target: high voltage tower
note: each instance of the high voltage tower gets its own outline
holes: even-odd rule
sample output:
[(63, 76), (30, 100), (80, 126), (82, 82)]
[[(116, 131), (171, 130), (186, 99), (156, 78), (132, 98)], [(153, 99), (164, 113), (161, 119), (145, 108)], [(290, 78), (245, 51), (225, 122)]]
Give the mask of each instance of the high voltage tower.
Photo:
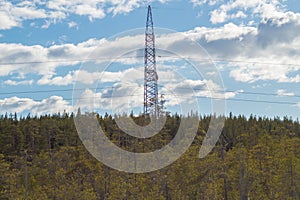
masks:
[(158, 76), (156, 70), (156, 59), (155, 42), (155, 38), (153, 25), (152, 14), (151, 6), (149, 4), (148, 9), (146, 26), (145, 37), (145, 42), (144, 67), (145, 65), (144, 72), (144, 114), (147, 115), (151, 115), (158, 116), (158, 85), (157, 87)]

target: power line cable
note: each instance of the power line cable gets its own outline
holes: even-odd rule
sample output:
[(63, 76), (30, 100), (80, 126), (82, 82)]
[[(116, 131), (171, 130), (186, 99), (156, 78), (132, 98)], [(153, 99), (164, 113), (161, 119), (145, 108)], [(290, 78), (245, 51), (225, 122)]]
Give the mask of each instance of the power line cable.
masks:
[(107, 61), (119, 60), (133, 58), (141, 58), (145, 56), (128, 56), (124, 57), (124, 56), (122, 57), (103, 57), (95, 58), (83, 59), (79, 59), (61, 60), (53, 60), (41, 61), (37, 61), (19, 62), (0, 62), (0, 65), (20, 65), (33, 64), (37, 64), (54, 63), (60, 63), (77, 62), (83, 62), (94, 61), (109, 60)]
[[(262, 103), (272, 104), (287, 105), (296, 105), (300, 102), (279, 101), (275, 101), (261, 100), (248, 99), (238, 98), (222, 98), (203, 96), (198, 96), (194, 95), (195, 98), (202, 99), (206, 99), (221, 100), (228, 101), (243, 102)], [(134, 95), (107, 95), (102, 97), (103, 99), (108, 98), (106, 99), (113, 98), (118, 98), (129, 97), (142, 96), (142, 94), (136, 94)], [(94, 100), (94, 98), (83, 97), (81, 98), (64, 98), (63, 100), (67, 101), (82, 100), (87, 99), (87, 100), (91, 99)], [(188, 97), (185, 95), (176, 95), (174, 96), (181, 97)], [(173, 95), (175, 94), (169, 93), (164, 93), (164, 95)], [(41, 101), (45, 99), (40, 99), (38, 100), (34, 100), (37, 101)]]
[[(221, 100), (228, 101), (248, 102), (257, 103), (264, 103), (273, 104), (290, 105), (295, 105), (299, 103), (300, 102), (290, 102), (284, 101), (286, 102), (280, 101), (275, 101), (257, 100), (250, 99), (232, 98), (223, 98), (209, 97), (199, 96), (195, 96), (196, 98), (205, 99)], [(130, 97), (137, 96), (142, 96), (140, 95), (121, 95), (119, 96), (116, 95), (112, 96), (108, 96), (103, 98), (110, 98), (127, 97), (132, 96)], [(69, 101), (76, 99), (74, 100), (83, 99), (91, 99), (89, 98), (75, 98), (73, 99), (63, 99)], [(182, 97), (187, 97), (184, 95), (177, 95), (175, 96)]]
[(295, 63), (280, 63), (270, 62), (252, 61), (241, 60), (225, 59), (213, 58), (209, 59), (205, 59), (199, 58), (201, 59), (194, 57), (188, 57), (182, 56), (184, 57), (168, 56), (164, 56), (158, 55), (158, 57), (162, 58), (166, 57), (166, 58), (170, 57), (174, 58), (191, 59), (198, 61), (209, 62), (220, 62), (237, 63), (242, 63), (253, 64), (270, 65), (287, 66), (299, 66), (299, 64)]
[[(178, 89), (186, 89), (194, 91), (206, 91), (210, 92), (227, 93), (233, 93), (242, 94), (253, 95), (272, 96), (284, 97), (293, 98), (300, 98), (300, 95), (296, 94), (292, 95), (280, 95), (276, 93), (271, 93), (257, 92), (253, 92), (234, 90), (223, 90), (225, 91), (219, 90), (199, 89), (195, 88), (179, 87), (175, 88)], [(108, 87), (104, 87), (90, 88), (78, 89), (62, 89), (42, 90), (27, 91), (5, 92), (0, 92), (0, 95), (7, 95), (26, 94), (47, 93), (56, 92), (64, 92), (79, 91), (83, 91), (87, 89), (97, 90), (102, 89), (109, 89), (120, 88), (116, 86), (110, 86)], [(129, 85), (125, 87), (135, 87), (137, 86), (132, 86)], [(157, 86), (161, 88), (164, 86)]]
[[(143, 58), (144, 56), (140, 55), (142, 56), (132, 56), (112, 57), (104, 57), (85, 59), (80, 59), (60, 60), (56, 60), (38, 61), (18, 62), (0, 62), (0, 65), (19, 65), (34, 64), (55, 63), (59, 63), (78, 62), (99, 61), (107, 60), (108, 61), (112, 61), (125, 59), (136, 58)], [(249, 61), (241, 60), (221, 59), (205, 59), (193, 57), (189, 57), (183, 56), (182, 57), (176, 56), (172, 56), (158, 55), (158, 58), (167, 58), (188, 59), (192, 59), (198, 61), (210, 63), (213, 62), (219, 62), (238, 63), (259, 64), (264, 65), (268, 65), (289, 66), (299, 66), (299, 64), (295, 63), (281, 63), (269, 62)]]

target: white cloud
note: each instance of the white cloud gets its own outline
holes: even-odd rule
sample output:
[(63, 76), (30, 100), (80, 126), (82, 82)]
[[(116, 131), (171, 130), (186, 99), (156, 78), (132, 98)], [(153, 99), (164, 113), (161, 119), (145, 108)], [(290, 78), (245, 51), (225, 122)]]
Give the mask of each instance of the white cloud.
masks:
[(0, 112), (3, 113), (7, 112), (10, 113), (15, 113), (13, 112), (21, 113), (30, 112), (30, 113), (35, 115), (36, 114), (38, 115), (48, 113), (54, 113), (61, 112), (65, 110), (67, 112), (72, 112), (72, 108), (67, 101), (63, 100), (63, 98), (58, 96), (51, 96), (50, 98), (41, 100), (42, 101), (36, 101), (32, 99), (28, 98), (11, 97), (0, 100)]
[(12, 74), (24, 75), (29, 73), (41, 75), (47, 77), (47, 79), (51, 78), (55, 75), (56, 68), (63, 66), (70, 66), (79, 64), (87, 59), (95, 59), (99, 62), (110, 62), (127, 53), (128, 49), (132, 49), (134, 51), (129, 55), (125, 55), (126, 58), (117, 60), (118, 62), (129, 63), (136, 63), (136, 50), (143, 46), (144, 36), (140, 35), (138, 36), (126, 36), (109, 42), (104, 39), (97, 40), (95, 39), (90, 39), (84, 42), (76, 44), (70, 44), (70, 43), (58, 45), (53, 45), (49, 47), (44, 47), (40, 45), (27, 46), (22, 44), (4, 43), (0, 43), (0, 57), (1, 63), (0, 76), (6, 76)]
[[(117, 72), (108, 72), (102, 76), (106, 79), (100, 81), (95, 85), (94, 81), (87, 82), (88, 86), (79, 84), (78, 88), (82, 88), (83, 85), (89, 88), (82, 92), (81, 90), (75, 90), (76, 94), (76, 99), (74, 104), (76, 107), (80, 107), (85, 111), (94, 111), (91, 109), (113, 109), (115, 113), (129, 112), (135, 108), (140, 108), (143, 104), (143, 75), (144, 67), (139, 67), (137, 68), (131, 68)], [(177, 68), (174, 66), (169, 66), (159, 65), (158, 75), (159, 93), (161, 94), (165, 94), (166, 106), (172, 106), (188, 102), (197, 98), (195, 97), (214, 98), (233, 98), (238, 92), (221, 92), (221, 86), (218, 85), (211, 80), (192, 80), (183, 76), (179, 72), (171, 71)], [(89, 73), (82, 81), (87, 80), (93, 80), (93, 73)], [(112, 81), (111, 87), (107, 87), (106, 85), (101, 86), (101, 83), (106, 81)], [(99, 78), (99, 74), (95, 77), (95, 81)], [(81, 71), (81, 73), (86, 74), (86, 71)], [(94, 90), (96, 86), (98, 90)]]
[(11, 7), (9, 11), (12, 17), (13, 15), (16, 19), (21, 20), (39, 19), (42, 19), (47, 17), (47, 15), (43, 9), (39, 9), (33, 6), (29, 6), (21, 7), (17, 6), (15, 7), (10, 4)]
[[(245, 82), (255, 82), (260, 80), (297, 83), (300, 82), (300, 75), (298, 74), (300, 66), (295, 64), (300, 63), (300, 34), (300, 25), (294, 23), (278, 26), (269, 23), (254, 27), (242, 25), (237, 25), (233, 23), (229, 23), (217, 28), (197, 27), (193, 30), (182, 33), (173, 33), (160, 35), (157, 31), (156, 46), (159, 49), (167, 49), (184, 57), (193, 57), (200, 60), (208, 58), (205, 51), (199, 52), (195, 51), (194, 47), (185, 48), (186, 44), (190, 42), (189, 38), (198, 42), (210, 55), (215, 61), (224, 60), (228, 62), (222, 62), (223, 70), (230, 70), (230, 76), (238, 81)], [(49, 47), (44, 47), (39, 45), (27, 46), (20, 44), (8, 44), (4, 43), (0, 44), (0, 56), (1, 62), (7, 64), (1, 65), (0, 72), (0, 76), (6, 76), (12, 74), (17, 74), (23, 76), (29, 73), (39, 74), (42, 78), (38, 82), (39, 84), (62, 85), (73, 84), (76, 73), (73, 68), (70, 68), (70, 72), (63, 76), (56, 74), (56, 68), (64, 66), (71, 66), (79, 64), (87, 58), (95, 58), (100, 63), (109, 62), (123, 55), (128, 58), (114, 60), (124, 64), (134, 64), (139, 62), (143, 59), (144, 33), (134, 36), (121, 36), (113, 40), (99, 39), (92, 39), (76, 44), (69, 44), (53, 45)], [(175, 58), (168, 57), (164, 57), (164, 52), (158, 50), (157, 55), (160, 55), (159, 60), (171, 60)], [(100, 75), (95, 74), (91, 80), (93, 80)], [(230, 62), (232, 60), (242, 61), (240, 62)], [(19, 64), (10, 64), (13, 61)], [(22, 62), (34, 62), (27, 64)], [(132, 52), (128, 53), (129, 48)], [(294, 65), (289, 62), (295, 63)]]
[(0, 100), (0, 109), (2, 113), (9, 112), (9, 113), (18, 112), (24, 112), (25, 110), (29, 110), (38, 103), (33, 100), (28, 98), (24, 98), (12, 97), (10, 98), (6, 98), (2, 100)]
[(17, 3), (13, 4), (12, 2), (3, 0), (1, 1), (0, 2), (0, 19), (1, 17), (0, 25), (0, 29), (9, 29), (13, 27), (20, 26), (22, 22), (22, 21), (26, 20), (37, 19), (42, 19), (47, 18), (47, 14), (45, 10), (39, 8), (33, 3), (27, 2), (29, 3)]
[[(218, 28), (212, 28), (200, 27), (196, 28), (192, 31), (187, 32), (187, 35), (200, 43), (208, 52), (214, 60), (222, 65), (225, 70), (230, 70), (230, 76), (234, 78), (235, 80), (243, 82), (255, 82), (260, 80), (267, 81), (273, 80), (279, 82), (300, 83), (300, 77), (299, 73), (300, 67), (297, 63), (300, 62), (299, 52), (300, 47), (299, 36), (300, 26), (296, 23), (292, 23), (280, 26), (273, 25), (269, 23), (258, 26), (259, 27), (240, 26), (230, 23)], [(229, 62), (232, 60), (237, 62)]]
[(67, 75), (63, 77), (61, 76), (53, 77), (50, 75), (43, 76), (37, 83), (40, 85), (51, 85), (64, 86), (69, 85), (73, 83), (72, 80), (73, 82), (72, 78), (73, 78), (70, 73), (68, 74)]
[(94, 18), (98, 18), (100, 19), (105, 17), (105, 14), (103, 9), (102, 8), (98, 9), (91, 5), (81, 4), (83, 5), (78, 5), (75, 9), (74, 13), (78, 15), (86, 15), (90, 17), (90, 21), (91, 20)]
[[(131, 83), (131, 82), (139, 84), (143, 84), (144, 76), (144, 67), (130, 68), (120, 71), (111, 72), (111, 71), (98, 72), (97, 67), (89, 70), (95, 70), (89, 72), (85, 70), (78, 70), (70, 72), (64, 76), (51, 76), (53, 75), (44, 76), (36, 82), (40, 85), (49, 85), (64, 86), (76, 83), (82, 83), (86, 85), (92, 85), (96, 83), (117, 83), (115, 82)], [(159, 82), (161, 83), (174, 82), (178, 81), (175, 73), (170, 70), (168, 70), (167, 66), (159, 66), (158, 72), (159, 76)]]
[[(191, 31), (186, 32), (187, 36), (199, 42), (203, 47), (218, 64), (224, 66), (222, 70), (229, 70), (231, 77), (238, 81), (252, 83), (260, 80), (267, 81), (274, 81), (288, 83), (300, 83), (300, 74), (299, 76), (300, 66), (296, 63), (300, 62), (299, 51), (300, 47), (299, 36), (300, 26), (298, 23), (295, 22), (280, 26), (269, 23), (265, 24), (261, 24), (257, 27), (246, 26), (229, 23), (217, 28), (198, 27)], [(193, 56), (193, 52), (189, 52)]]
[(238, 11), (238, 12), (231, 15), (230, 17), (231, 19), (240, 18), (245, 18), (248, 16), (242, 11)]
[(49, 85), (64, 86), (72, 84), (74, 84), (76, 81), (85, 84), (90, 85), (98, 81), (102, 83), (104, 83), (120, 81), (122, 74), (121, 72), (110, 72), (106, 71), (102, 73), (100, 72), (90, 72), (83, 70), (75, 70), (77, 71), (72, 71), (67, 74), (68, 75), (62, 76), (56, 76), (54, 77), (50, 75), (46, 76), (43, 76), (37, 83), (41, 85)]
[(83, 60), (101, 44), (103, 40), (96, 40), (92, 39), (85, 42), (76, 45), (72, 44), (54, 45), (47, 48), (39, 45), (27, 46), (20, 44), (14, 44), (0, 43), (0, 55), (1, 63), (6, 63), (1, 65), (0, 72), (0, 76), (5, 76), (16, 73), (17, 74), (22, 75), (30, 73), (34, 73), (45, 76), (50, 76), (54, 75), (57, 67), (62, 66), (66, 66), (75, 65), (79, 63)]
[(222, 87), (218, 85), (211, 80), (193, 80), (185, 79), (187, 80), (182, 80), (164, 85), (161, 92), (162, 94), (166, 94), (165, 99), (167, 100), (166, 105), (167, 106), (174, 106), (198, 97), (221, 99), (226, 99), (235, 97), (240, 91), (234, 92), (225, 92), (222, 88)]
[(191, 0), (191, 4), (192, 2), (194, 6), (200, 6), (204, 4), (207, 4), (211, 6), (216, 5), (216, 4), (221, 2), (224, 0)]
[(1, 17), (0, 24), (0, 29), (3, 30), (9, 29), (13, 27), (19, 26), (19, 22), (14, 19), (14, 18), (10, 16), (6, 13), (2, 11), (0, 11), (0, 19)]
[[(76, 108), (80, 107), (83, 112), (88, 111), (90, 112), (101, 109), (108, 110), (112, 109), (116, 113), (129, 112), (135, 108), (142, 108), (143, 104), (143, 67), (137, 68), (130, 68), (120, 72), (105, 72), (105, 74), (99, 74), (89, 73), (85, 71), (76, 71), (71, 74), (82, 73), (89, 77), (86, 77), (81, 80), (84, 84), (91, 85), (95, 84), (90, 78), (97, 80), (101, 76), (105, 77), (102, 82), (119, 80), (111, 86), (113, 87), (101, 86), (101, 82), (97, 82), (98, 89), (92, 88), (83, 90), (74, 90), (75, 94), (73, 103)], [(210, 80), (192, 80), (188, 79), (182, 80), (184, 78), (172, 71), (170, 71), (170, 66), (160, 66), (159, 75), (159, 84), (164, 87), (159, 91), (165, 94), (166, 106), (171, 106), (189, 102), (196, 99), (196, 97), (215, 98), (230, 98), (234, 97), (236, 93), (232, 92), (225, 93), (221, 91), (221, 87)], [(36, 101), (29, 98), (23, 98), (13, 97), (0, 100), (1, 110), (7, 112), (17, 112), (22, 113), (30, 111), (34, 114), (51, 113), (58, 112), (64, 110), (68, 112), (72, 111), (72, 108), (67, 101), (63, 100), (62, 97), (55, 96), (40, 101)], [(50, 81), (44, 84), (51, 84), (64, 85), (63, 82), (71, 82), (73, 77), (65, 78), (67, 77), (55, 77), (45, 81)], [(187, 90), (187, 88), (191, 88), (191, 90)]]
[[(126, 0), (122, 1), (108, 0), (72, 0), (74, 1), (67, 0), (63, 1), (59, 0), (39, 1), (23, 1), (17, 2), (5, 0), (1, 0), (0, 3), (0, 30), (10, 29), (14, 27), (18, 27), (22, 26), (22, 22), (27, 20), (40, 19), (44, 19), (45, 21), (44, 25), (42, 25), (42, 28), (48, 28), (52, 24), (54, 24), (61, 20), (65, 19), (72, 14), (82, 16), (88, 17), (91, 21), (95, 19), (100, 19), (104, 18), (107, 14), (111, 13), (114, 15), (121, 14), (125, 14), (130, 12), (137, 8), (143, 6), (145, 2), (142, 0)], [(157, 0), (161, 3), (166, 3), (166, 0)]]
[(128, 113), (134, 108), (143, 106), (143, 86), (133, 83), (132, 82), (129, 86), (128, 83), (121, 82), (116, 84), (110, 88), (103, 88), (96, 92), (95, 90), (87, 89), (80, 94), (78, 98), (74, 99), (73, 103), (75, 108), (79, 108), (80, 107), (82, 111), (87, 112), (92, 112), (99, 109), (104, 110), (111, 110), (115, 113), (119, 113), (128, 112)]
[(299, 75), (293, 76), (289, 76), (289, 73), (293, 72), (293, 70), (291, 67), (283, 66), (279, 66), (268, 64), (243, 64), (237, 65), (236, 63), (232, 63), (231, 67), (232, 66), (236, 66), (230, 71), (230, 76), (234, 78), (236, 80), (242, 82), (247, 82), (252, 83), (256, 82), (260, 80), (265, 81), (276, 81), (280, 83), (300, 83), (300, 77)]
[(51, 0), (47, 2), (46, 7), (52, 10), (59, 11), (66, 14), (74, 14), (86, 16), (90, 17), (90, 19), (97, 18), (101, 19), (101, 18), (105, 17), (104, 8), (103, 8), (105, 3), (107, 3), (107, 2), (100, 0), (95, 0), (91, 1), (91, 0), (86, 1), (82, 0), (69, 1)]
[(72, 21), (73, 22), (69, 22), (68, 25), (69, 28), (75, 28), (73, 27), (78, 28), (78, 24), (77, 23)]
[(291, 96), (289, 97), (294, 96), (295, 96), (295, 94), (291, 92), (287, 92), (286, 90), (280, 89), (281, 90), (277, 90), (277, 95), (281, 97), (284, 96)]
[(210, 20), (213, 24), (222, 23), (226, 21), (229, 17), (226, 12), (225, 10), (213, 10), (211, 14), (211, 18)]
[(286, 10), (286, 6), (284, 4), (286, 0), (253, 0), (249, 1), (241, 0), (234, 0), (220, 3), (219, 0), (214, 1), (210, 0), (191, 0), (194, 6), (202, 6), (203, 4), (207, 4), (213, 7), (210, 20), (213, 24), (224, 23), (236, 19), (243, 19), (246, 21), (250, 22), (254, 20), (263, 23), (271, 22), (279, 26), (292, 22), (300, 23), (300, 14), (289, 11)]
[[(114, 16), (115, 15), (123, 13), (128, 13), (132, 11), (133, 9), (138, 8), (145, 3), (143, 2), (145, 1), (135, 0), (128, 0), (126, 1), (111, 1), (112, 5), (113, 4), (108, 10), (108, 12), (112, 12)], [(161, 3), (165, 3), (167, 1), (160, 1)]]
[(241, 39), (249, 34), (252, 35), (256, 35), (257, 33), (257, 28), (253, 27), (249, 27), (240, 25), (239, 26), (235, 24), (231, 23), (227, 23), (229, 24), (226, 24), (222, 27), (216, 28), (198, 27), (191, 31), (186, 32), (187, 36), (192, 38), (196, 40), (203, 38), (208, 42), (210, 42), (218, 40)]
[(12, 86), (21, 85), (32, 85), (34, 82), (34, 80), (30, 80), (18, 81), (11, 80), (7, 80), (3, 82), (5, 83), (3, 84), (10, 85), (14, 85)]
[(39, 102), (30, 109), (34, 113), (40, 113), (38, 114), (45, 113), (54, 113), (61, 112), (65, 110), (67, 112), (71, 112), (72, 110), (72, 106), (70, 106), (68, 101), (65, 101), (62, 97), (58, 96), (51, 96), (51, 97), (47, 99), (43, 99), (43, 100)]
[[(122, 67), (117, 71), (112, 66), (108, 65), (104, 72), (99, 71), (103, 66), (103, 64), (87, 65), (84, 64), (82, 69), (68, 72), (66, 75), (61, 76), (47, 75), (42, 77), (42, 78), (36, 82), (41, 85), (52, 85), (63, 86), (72, 84), (77, 83), (87, 85), (92, 85), (96, 83), (100, 84), (105, 83), (114, 83), (118, 82), (129, 83), (135, 83), (143, 85), (144, 78), (144, 74), (143, 57), (137, 62), (135, 63), (136, 67), (132, 67), (130, 62), (125, 61), (124, 63), (122, 59), (122, 64), (116, 63)], [(176, 69), (179, 69), (177, 65), (163, 64), (163, 60), (159, 59), (158, 66), (157, 70), (159, 78), (159, 84), (163, 84), (173, 82), (177, 82), (179, 76), (180, 78), (180, 73), (176, 72)], [(119, 62), (119, 60), (116, 61)]]
[[(79, 107), (85, 112), (92, 112), (99, 109), (106, 110), (111, 110), (115, 113), (120, 114), (124, 112), (128, 113), (132, 110), (138, 108), (142, 108), (143, 104), (143, 85), (132, 82), (131, 83), (125, 82), (120, 82), (113, 85), (113, 87), (107, 88), (101, 88), (97, 91), (90, 89), (86, 89), (84, 92), (78, 91), (79, 95), (74, 95), (77, 97), (74, 102), (75, 109)], [(210, 80), (196, 81), (187, 79), (187, 80), (165, 84), (163, 88), (159, 90), (160, 94), (164, 94), (164, 100), (166, 100), (165, 106), (170, 107), (178, 105), (185, 104), (192, 102), (198, 102), (197, 97), (210, 98), (224, 99), (233, 98), (240, 91), (234, 92), (222, 92), (219, 86)]]
[(50, 20), (46, 20), (45, 23), (40, 27), (43, 29), (48, 29), (50, 27), (51, 23), (51, 21)]

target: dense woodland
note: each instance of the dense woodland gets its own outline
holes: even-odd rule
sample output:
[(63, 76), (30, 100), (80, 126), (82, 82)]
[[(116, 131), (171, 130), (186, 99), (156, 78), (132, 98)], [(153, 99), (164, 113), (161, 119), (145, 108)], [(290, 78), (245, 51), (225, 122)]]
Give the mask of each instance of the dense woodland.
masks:
[[(225, 127), (217, 145), (211, 153), (204, 159), (199, 159), (198, 155), (201, 144), (209, 125), (211, 116), (200, 116), (199, 128), (193, 144), (181, 158), (168, 167), (154, 172), (141, 174), (129, 174), (108, 168), (91, 156), (83, 146), (77, 134), (74, 122), (75, 115), (63, 113), (64, 114), (48, 115), (37, 117), (20, 117), (15, 114), (0, 116), (0, 199), (139, 199), (180, 199), (184, 200), (191, 199), (253, 199), (257, 200), (272, 199), (300, 199), (300, 121), (287, 118), (270, 118), (235, 116), (230, 115), (226, 120)], [(175, 136), (181, 118), (177, 115), (167, 117), (167, 121), (161, 133), (149, 139), (137, 143), (141, 146), (136, 147), (136, 139), (130, 137), (119, 130), (112, 116), (98, 116), (99, 122), (109, 138), (117, 145), (127, 150), (138, 151), (143, 145), (147, 147), (147, 151), (155, 149), (167, 143)], [(141, 118), (134, 118), (138, 122)]]

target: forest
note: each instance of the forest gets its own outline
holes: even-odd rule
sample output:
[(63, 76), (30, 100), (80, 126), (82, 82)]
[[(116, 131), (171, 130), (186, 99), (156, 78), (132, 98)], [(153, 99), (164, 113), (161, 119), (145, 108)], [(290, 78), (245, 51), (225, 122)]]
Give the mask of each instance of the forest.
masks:
[[(241, 115), (237, 116), (230, 115), (226, 118), (225, 125), (220, 138), (212, 152), (201, 160), (198, 156), (200, 147), (205, 136), (212, 116), (199, 116), (199, 125), (197, 133), (192, 145), (177, 161), (165, 168), (149, 173), (134, 174), (117, 171), (106, 166), (97, 160), (86, 150), (78, 136), (74, 122), (76, 114), (60, 113), (51, 115), (18, 117), (16, 113), (0, 115), (0, 200), (13, 199), (58, 199), (101, 199), (127, 199), (196, 200), (233, 200), (237, 199), (246, 200), (250, 199), (261, 200), (270, 199), (274, 200), (291, 199), (299, 199), (300, 195), (300, 125), (298, 119), (293, 119), (286, 117), (281, 118), (277, 117), (271, 118), (254, 116), (246, 117)], [(182, 117), (178, 115), (168, 115), (165, 125), (160, 133), (149, 139), (140, 139), (137, 144), (135, 139), (127, 135), (118, 129), (113, 116), (106, 114), (102, 116), (96, 116), (107, 137), (117, 145), (125, 150), (132, 151), (151, 151), (168, 143), (175, 135)], [(132, 116), (137, 123), (141, 118)]]

